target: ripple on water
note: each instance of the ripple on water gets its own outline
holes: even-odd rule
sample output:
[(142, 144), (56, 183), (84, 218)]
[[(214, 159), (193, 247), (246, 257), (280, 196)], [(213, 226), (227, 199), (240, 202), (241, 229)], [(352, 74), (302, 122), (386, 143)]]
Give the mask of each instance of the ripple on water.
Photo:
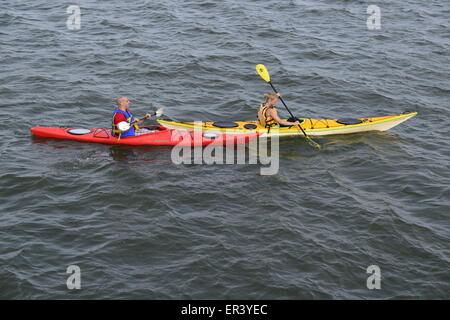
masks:
[[(381, 30), (367, 30), (366, 2), (338, 3), (255, 1), (154, 2), (145, 0), (134, 3), (80, 1), (82, 16), (81, 31), (67, 30), (65, 7), (55, 3), (4, 0), (0, 18), (3, 65), (0, 81), (1, 107), (7, 112), (0, 151), (1, 218), (0, 223), (0, 297), (8, 299), (143, 299), (241, 299), (323, 299), (448, 298), (449, 231), (448, 214), (450, 208), (448, 130), (448, 29), (443, 2), (418, 3), (409, 0), (392, 4), (390, 12), (384, 12)], [(174, 165), (170, 159), (171, 147), (118, 147), (29, 137), (29, 126), (109, 127), (112, 107), (117, 94), (131, 96), (133, 112), (138, 116), (163, 105), (167, 116), (182, 120), (252, 120), (264, 93), (272, 90), (255, 74), (255, 63), (264, 63), (290, 109), (300, 117), (331, 118), (398, 114), (406, 110), (420, 112), (418, 116), (385, 133), (376, 132), (315, 138), (323, 147), (320, 151), (310, 147), (302, 137), (280, 138), (280, 166), (277, 175), (261, 177), (259, 165)], [(73, 263), (81, 266), (83, 290), (76, 292), (66, 290), (66, 268)], [(366, 290), (366, 268), (373, 263), (382, 269), (382, 290)], [(280, 115), (288, 115), (280, 104)]]

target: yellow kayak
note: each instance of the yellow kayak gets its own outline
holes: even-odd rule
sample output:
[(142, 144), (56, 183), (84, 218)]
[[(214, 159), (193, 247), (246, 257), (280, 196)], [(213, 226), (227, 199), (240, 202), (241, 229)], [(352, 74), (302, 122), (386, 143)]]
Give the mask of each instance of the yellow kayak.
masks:
[[(318, 119), (306, 118), (299, 118), (300, 124), (308, 136), (318, 136), (338, 134), (346, 134), (370, 131), (384, 131), (390, 129), (415, 116), (418, 112), (411, 112), (403, 114), (379, 117), (365, 118)], [(303, 134), (297, 126), (285, 127), (274, 126), (269, 129), (263, 126), (257, 121), (242, 121), (194, 122), (179, 122), (159, 119), (158, 121), (161, 125), (170, 129), (187, 130), (189, 131), (198, 130), (236, 134), (254, 132), (260, 133), (261, 137), (279, 135), (277, 136), (299, 135)]]

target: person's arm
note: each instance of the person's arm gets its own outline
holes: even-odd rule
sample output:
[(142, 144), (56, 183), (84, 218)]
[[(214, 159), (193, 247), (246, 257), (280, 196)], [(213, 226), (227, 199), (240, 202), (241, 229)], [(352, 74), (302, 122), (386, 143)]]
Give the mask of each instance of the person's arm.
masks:
[(136, 117), (135, 118), (136, 123), (139, 124), (146, 120), (147, 119), (148, 119), (152, 117), (152, 115), (148, 113), (149, 114), (146, 114), (144, 118), (140, 119)]
[(282, 125), (291, 126), (300, 124), (299, 123), (299, 121), (291, 122), (282, 120), (278, 115), (277, 111), (274, 109), (270, 109), (266, 112), (269, 112), (269, 115), (278, 123)]

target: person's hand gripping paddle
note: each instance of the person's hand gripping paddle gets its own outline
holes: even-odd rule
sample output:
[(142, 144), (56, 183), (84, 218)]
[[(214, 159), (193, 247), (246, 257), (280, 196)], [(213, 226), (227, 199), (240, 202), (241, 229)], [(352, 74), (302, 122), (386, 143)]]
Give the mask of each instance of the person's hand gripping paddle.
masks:
[[(133, 123), (126, 122), (128, 121), (123, 121), (117, 124), (117, 128), (122, 132), (128, 131), (131, 127), (133, 125), (140, 121), (142, 121), (148, 119), (149, 117), (156, 116), (156, 118), (160, 117), (163, 114), (164, 110), (163, 108), (158, 108), (155, 113), (147, 115), (141, 119), (136, 121), (131, 122)], [(120, 139), (121, 134), (119, 134), (119, 138), (117, 139)]]
[[(263, 80), (267, 82), (272, 88), (275, 93), (279, 93), (278, 92), (272, 83), (270, 77), (269, 73), (266, 67), (262, 64), (258, 64), (257, 66), (256, 64), (256, 70)], [(319, 149), (322, 147), (316, 142), (309, 137), (301, 126), (302, 125), (298, 124), (298, 127), (301, 131), (308, 142), (313, 146)], [(289, 109), (284, 101), (281, 96), (279, 98), (288, 112), (292, 118), (297, 119), (297, 118), (293, 116), (292, 112)]]

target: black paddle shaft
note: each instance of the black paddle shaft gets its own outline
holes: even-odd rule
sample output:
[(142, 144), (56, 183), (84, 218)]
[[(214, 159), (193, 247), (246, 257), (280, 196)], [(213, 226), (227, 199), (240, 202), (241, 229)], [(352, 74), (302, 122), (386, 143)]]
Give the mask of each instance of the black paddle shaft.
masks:
[[(143, 121), (149, 118), (146, 116), (145, 116), (143, 117), (139, 120), (140, 121)], [(134, 121), (130, 124), (134, 124), (138, 122), (138, 121), (135, 121)], [(151, 116), (155, 116), (157, 114), (155, 113), (153, 114), (151, 114)]]
[[(297, 119), (292, 113), (289, 109), (284, 101), (281, 96), (279, 98), (283, 104), (287, 111), (288, 111), (292, 118)], [(301, 130), (305, 137), (307, 137), (307, 135), (303, 128), (302, 128), (300, 124), (298, 126)], [(276, 94), (278, 92), (271, 82), (268, 82)]]
[[(282, 102), (286, 109), (288, 111), (292, 118), (296, 118), (289, 109), (284, 101), (281, 96), (279, 98), (281, 102)], [(271, 82), (268, 82), (276, 94), (277, 92), (278, 94), (278, 92)]]

